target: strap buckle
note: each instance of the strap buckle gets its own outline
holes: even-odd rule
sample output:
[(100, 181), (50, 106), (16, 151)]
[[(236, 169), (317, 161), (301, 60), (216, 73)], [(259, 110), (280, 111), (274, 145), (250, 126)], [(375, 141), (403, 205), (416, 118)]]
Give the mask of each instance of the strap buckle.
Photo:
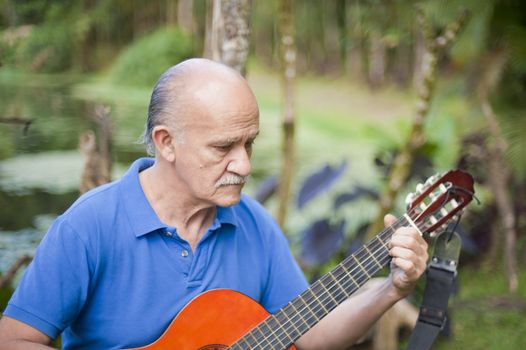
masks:
[(446, 323), (447, 318), (444, 310), (439, 308), (435, 308), (430, 306), (421, 306), (418, 321), (424, 322), (433, 326), (438, 327), (442, 330)]
[(455, 232), (443, 231), (436, 239), (434, 253), (427, 270), (427, 278), (425, 291), (416, 326), (409, 340), (407, 350), (426, 350), (430, 348), (440, 330), (444, 328), (447, 318), (446, 313), (449, 297), (453, 289), (457, 273), (457, 269), (461, 245), (461, 240), (459, 235)]

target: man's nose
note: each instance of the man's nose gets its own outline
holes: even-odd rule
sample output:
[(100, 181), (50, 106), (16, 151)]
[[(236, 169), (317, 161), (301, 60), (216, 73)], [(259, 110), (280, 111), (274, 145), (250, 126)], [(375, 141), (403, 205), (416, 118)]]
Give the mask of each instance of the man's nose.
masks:
[(227, 170), (230, 172), (237, 174), (241, 176), (246, 176), (250, 175), (251, 169), (250, 155), (245, 147), (236, 147), (233, 151), (232, 157), (228, 165)]

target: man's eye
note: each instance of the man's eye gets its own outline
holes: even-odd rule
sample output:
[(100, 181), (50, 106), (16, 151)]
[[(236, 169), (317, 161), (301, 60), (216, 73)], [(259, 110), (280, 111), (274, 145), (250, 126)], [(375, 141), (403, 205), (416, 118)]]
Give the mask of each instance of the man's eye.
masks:
[(221, 145), (215, 146), (216, 149), (223, 152), (229, 151), (231, 149), (232, 145), (228, 144), (230, 145)]

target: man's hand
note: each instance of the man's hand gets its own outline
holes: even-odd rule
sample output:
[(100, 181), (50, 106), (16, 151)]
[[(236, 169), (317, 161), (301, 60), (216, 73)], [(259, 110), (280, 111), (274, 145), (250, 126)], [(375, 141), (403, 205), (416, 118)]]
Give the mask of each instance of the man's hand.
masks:
[[(362, 293), (357, 293), (338, 306), (296, 342), (297, 348), (302, 350), (337, 349), (347, 349), (366, 333), (385, 311), (391, 307), (399, 300), (407, 296), (413, 289), (418, 279), (425, 270), (428, 258), (427, 249), (427, 244), (415, 228), (404, 227), (397, 230), (393, 235), (389, 246), (390, 254), (393, 258), (390, 278), (384, 283), (378, 284), (374, 287)], [(397, 220), (393, 215), (387, 215), (384, 220), (386, 227), (392, 224)]]
[[(392, 284), (400, 298), (406, 297), (414, 288), (418, 279), (426, 269), (428, 256), (427, 250), (429, 246), (414, 227), (404, 227), (396, 230), (392, 237), (389, 247), (392, 258), (390, 279)], [(397, 220), (393, 215), (386, 215), (384, 219), (384, 223), (386, 227), (391, 225)]]

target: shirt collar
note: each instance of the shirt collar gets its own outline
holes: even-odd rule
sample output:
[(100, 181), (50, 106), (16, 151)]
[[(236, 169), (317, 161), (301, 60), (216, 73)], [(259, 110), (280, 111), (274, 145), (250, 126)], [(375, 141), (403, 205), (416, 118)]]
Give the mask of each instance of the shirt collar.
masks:
[[(121, 194), (128, 218), (135, 236), (139, 237), (157, 230), (166, 228), (168, 226), (160, 221), (158, 217), (148, 201), (144, 193), (139, 180), (139, 172), (153, 165), (155, 160), (152, 158), (139, 158), (134, 162), (123, 176), (121, 180), (123, 186), (121, 186)], [(219, 227), (223, 224), (227, 224), (236, 225), (236, 216), (233, 207), (217, 207), (216, 217), (210, 229), (213, 230)]]

